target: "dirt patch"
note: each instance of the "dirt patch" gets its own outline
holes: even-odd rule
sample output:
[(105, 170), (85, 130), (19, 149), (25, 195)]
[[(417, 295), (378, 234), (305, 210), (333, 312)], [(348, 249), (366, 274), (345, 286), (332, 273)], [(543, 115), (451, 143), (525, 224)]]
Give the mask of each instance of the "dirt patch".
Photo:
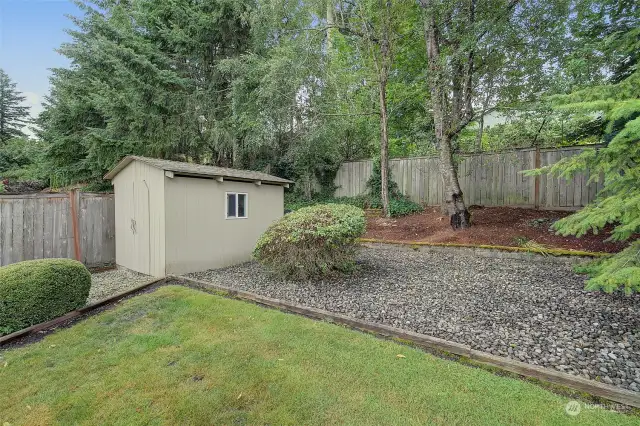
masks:
[(380, 218), (368, 218), (366, 238), (370, 238), (401, 241), (416, 241), (438, 243), (481, 244), (511, 246), (520, 246), (523, 241), (530, 240), (550, 247), (598, 252), (616, 252), (625, 248), (629, 242), (604, 242), (609, 236), (610, 228), (597, 235), (590, 233), (580, 238), (559, 236), (550, 227), (554, 222), (572, 213), (569, 212), (503, 207), (488, 207), (471, 209), (473, 225), (470, 229), (455, 231), (449, 226), (449, 218), (441, 214), (439, 208), (429, 207), (422, 213), (394, 219)]

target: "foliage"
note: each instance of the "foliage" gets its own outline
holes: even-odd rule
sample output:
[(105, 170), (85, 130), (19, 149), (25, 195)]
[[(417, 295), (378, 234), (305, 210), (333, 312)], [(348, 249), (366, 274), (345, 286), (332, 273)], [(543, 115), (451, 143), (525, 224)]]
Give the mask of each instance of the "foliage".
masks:
[(341, 204), (353, 206), (363, 209), (375, 208), (376, 209), (380, 208), (380, 203), (378, 199), (366, 194), (352, 197), (323, 197), (319, 196), (309, 199), (299, 198), (294, 195), (290, 196), (285, 196), (285, 209), (292, 211), (295, 211), (305, 207), (314, 206), (324, 204)]
[(390, 217), (397, 217), (409, 215), (422, 212), (424, 210), (422, 206), (414, 202), (408, 198), (404, 196), (400, 196), (398, 197), (390, 199)]
[[(367, 189), (371, 195), (376, 195), (381, 193), (382, 183), (381, 163), (379, 159), (373, 159), (373, 164), (372, 173), (366, 184)], [(388, 189), (390, 198), (397, 197), (400, 193), (396, 182), (392, 178), (392, 174), (389, 167), (387, 172), (388, 180)]]
[(77, 29), (69, 31), (73, 41), (62, 46), (60, 52), (72, 61), (71, 69), (53, 69), (51, 94), (40, 120), (42, 138), (50, 144), (48, 156), (49, 169), (58, 184), (87, 180), (97, 180), (125, 154), (141, 154), (158, 157), (191, 159), (229, 166), (241, 141), (234, 136), (231, 104), (226, 94), (230, 90), (231, 80), (217, 67), (223, 59), (239, 55), (248, 46), (249, 30), (245, 16), (251, 4), (236, 0), (173, 3), (138, 0), (123, 2), (114, 0), (88, 1), (79, 2), (84, 13), (83, 17), (74, 19)]
[[(420, 205), (412, 201), (407, 197), (401, 193), (396, 182), (392, 178), (391, 170), (389, 169), (387, 176), (389, 177), (388, 181), (389, 201), (389, 212), (391, 217), (396, 217), (403, 216), (422, 211), (423, 209)], [(372, 208), (382, 208), (379, 195), (381, 191), (382, 179), (380, 160), (374, 159), (372, 173), (366, 185), (368, 190), (367, 207)]]
[(466, 132), (461, 133), (458, 143), (459, 150), (465, 152), (484, 151), (502, 151), (511, 149), (536, 147), (545, 148), (595, 144), (600, 141), (600, 136), (604, 128), (604, 124), (600, 116), (587, 113), (560, 111), (552, 109), (550, 105), (531, 105), (531, 110), (526, 109), (495, 112), (491, 115), (499, 122), (491, 125), (485, 124), (482, 135), (480, 148), (477, 144), (477, 129), (472, 127)]
[(526, 102), (536, 98), (539, 91), (550, 87), (549, 78), (557, 73), (556, 56), (562, 45), (560, 41), (566, 33), (566, 28), (558, 24), (558, 18), (568, 16), (566, 2), (523, 2), (508, 0), (473, 1), (419, 0), (424, 19), (423, 32), (426, 43), (427, 59), (425, 81), (430, 91), (430, 103), (443, 183), (444, 205), (449, 213), (451, 226), (455, 229), (471, 227), (470, 215), (464, 201), (453, 156), (457, 150), (460, 136), (474, 120), (484, 115), (488, 109)]
[(5, 142), (4, 146), (0, 146), (0, 177), (22, 180), (46, 180), (46, 175), (41, 168), (43, 160), (43, 153), (46, 148), (45, 144), (39, 140), (23, 138), (11, 138)]
[(302, 208), (286, 215), (268, 228), (258, 241), (254, 251), (254, 257), (277, 275), (287, 278), (298, 279), (307, 279), (331, 274), (337, 271), (346, 272), (353, 270), (355, 266), (356, 239), (364, 233), (366, 224), (363, 210), (353, 206), (341, 204), (326, 204)]
[(0, 148), (8, 139), (16, 137), (24, 137), (23, 127), (30, 122), (29, 115), (29, 108), (22, 105), (26, 98), (16, 88), (16, 83), (11, 80), (4, 70), (0, 69)]
[[(618, 83), (632, 90), (638, 59), (638, 6), (631, 1), (597, 0), (513, 1), (509, 0), (471, 1), (430, 0), (421, 2), (361, 0), (348, 1), (218, 0), (156, 2), (151, 0), (78, 0), (83, 16), (72, 18), (71, 41), (58, 49), (72, 63), (68, 69), (53, 69), (51, 92), (39, 121), (45, 154), (9, 173), (18, 178), (48, 178), (52, 187), (78, 182), (97, 185), (105, 171), (129, 153), (265, 171), (295, 180), (295, 195), (307, 199), (332, 196), (334, 175), (342, 161), (369, 158), (380, 153), (376, 141), (381, 139), (380, 77), (386, 75), (389, 148), (391, 156), (408, 156), (446, 151), (446, 186), (454, 186), (455, 154), (460, 151), (508, 149), (536, 145), (544, 147), (593, 142), (612, 139), (621, 128), (605, 130), (607, 124), (620, 119), (599, 114), (613, 108), (599, 105), (618, 98), (607, 93), (576, 108), (561, 109), (544, 97)], [(478, 117), (494, 109), (508, 121), (479, 134)], [(429, 65), (424, 30), (434, 22), (439, 50)], [(381, 73), (382, 45), (390, 46), (385, 72)], [(436, 136), (436, 127), (449, 136), (441, 141)], [(391, 204), (408, 206), (408, 200), (395, 201)], [(630, 93), (624, 99), (637, 101), (637, 95)], [(433, 96), (432, 89), (441, 89), (440, 96)]]
[[(593, 16), (589, 7), (581, 11), (601, 25), (616, 27), (617, 31), (604, 33), (600, 40), (590, 40), (588, 46), (592, 54), (617, 61), (606, 63), (611, 71), (607, 78), (602, 77), (567, 95), (557, 96), (552, 99), (558, 109), (565, 111), (589, 112), (600, 115), (606, 125), (601, 136), (606, 147), (602, 149), (588, 150), (577, 156), (565, 158), (553, 165), (531, 173), (547, 173), (568, 178), (578, 173), (588, 171), (592, 181), (603, 175), (604, 184), (595, 201), (576, 213), (556, 222), (553, 227), (561, 234), (581, 236), (590, 231), (596, 233), (608, 226), (614, 227), (609, 238), (616, 241), (629, 240), (640, 231), (640, 128), (640, 71), (637, 52), (640, 47), (640, 5), (629, 6), (621, 18), (617, 2), (606, 2), (600, 14)], [(636, 255), (638, 246), (636, 242), (626, 250), (609, 259), (598, 262), (585, 269), (592, 277), (587, 283), (587, 288), (604, 290), (610, 292), (620, 288), (627, 292), (638, 291), (637, 280), (638, 272)], [(620, 68), (619, 61), (632, 62), (632, 66)]]
[(591, 277), (587, 283), (586, 290), (601, 290), (608, 293), (620, 290), (629, 295), (635, 292), (640, 292), (640, 239), (629, 245), (625, 250), (613, 256), (604, 258), (576, 268), (578, 272), (589, 274)]
[(69, 259), (39, 259), (12, 264), (0, 268), (0, 322), (4, 327), (4, 333), (15, 331), (56, 318), (85, 305), (91, 285), (91, 275), (84, 265), (77, 261)]
[(310, 196), (314, 180), (325, 181), (345, 158), (362, 158), (370, 155), (375, 127), (350, 104), (334, 102), (337, 91), (344, 87), (339, 78), (328, 77), (324, 31), (310, 30), (317, 22), (315, 2), (294, 3), (265, 0), (246, 1), (236, 0), (189, 2), (185, 0), (162, 2), (135, 0), (129, 2), (84, 0), (80, 2), (85, 15), (72, 21), (78, 27), (70, 32), (73, 41), (62, 46), (60, 52), (72, 61), (72, 68), (53, 70), (51, 94), (39, 122), (42, 129), (40, 136), (49, 144), (45, 168), (56, 186), (81, 181), (96, 181), (125, 154), (139, 154), (265, 171), (294, 179), (298, 184), (297, 189)]
[(102, 181), (104, 182), (92, 182), (82, 187), (81, 190), (84, 192), (111, 192), (113, 191), (113, 187), (111, 186), (110, 182), (106, 182)]
[[(382, 204), (379, 196), (369, 194), (364, 194), (352, 197), (317, 197), (309, 199), (292, 196), (285, 196), (285, 210), (295, 211), (305, 207), (321, 204), (343, 204), (350, 205), (364, 209), (382, 209)], [(390, 213), (391, 217), (398, 217), (418, 213), (423, 211), (423, 207), (400, 194), (399, 196), (390, 199)]]

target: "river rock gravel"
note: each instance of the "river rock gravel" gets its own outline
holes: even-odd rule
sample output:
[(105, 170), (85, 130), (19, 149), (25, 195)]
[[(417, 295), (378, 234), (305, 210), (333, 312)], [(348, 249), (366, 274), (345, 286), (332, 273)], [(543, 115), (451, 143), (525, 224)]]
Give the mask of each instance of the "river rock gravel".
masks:
[(148, 282), (153, 281), (153, 277), (125, 269), (113, 269), (108, 271), (92, 273), (92, 284), (87, 302), (87, 304), (91, 304)]
[(227, 268), (190, 274), (194, 278), (279, 299), (413, 331), (469, 345), (475, 349), (611, 384), (640, 392), (640, 295), (606, 294), (584, 291), (584, 277), (573, 272), (571, 264), (515, 259), (501, 259), (444, 251), (414, 251), (382, 245), (362, 249), (359, 254), (359, 269), (355, 274), (319, 281), (297, 282), (275, 279), (258, 263), (252, 262)]

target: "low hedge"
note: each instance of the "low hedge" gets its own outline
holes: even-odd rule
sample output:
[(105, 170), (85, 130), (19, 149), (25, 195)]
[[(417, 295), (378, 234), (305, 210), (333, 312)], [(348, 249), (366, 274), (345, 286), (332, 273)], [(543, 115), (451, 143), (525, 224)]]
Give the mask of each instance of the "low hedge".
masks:
[(361, 208), (349, 205), (334, 204), (305, 207), (286, 215), (271, 225), (259, 239), (253, 254), (256, 259), (277, 275), (292, 279), (307, 279), (327, 275), (337, 271), (346, 272), (353, 270), (355, 266), (355, 256), (357, 244), (356, 239), (364, 234), (366, 224), (364, 212)]
[[(321, 204), (343, 204), (355, 206), (365, 209), (369, 208), (378, 209), (382, 209), (382, 203), (379, 196), (373, 196), (369, 194), (364, 194), (352, 197), (339, 197), (312, 199), (310, 200), (297, 198), (290, 196), (285, 196), (285, 208), (290, 211), (295, 211), (305, 207)], [(421, 205), (414, 202), (402, 195), (393, 195), (389, 200), (390, 217), (399, 217), (422, 212), (424, 209)]]
[(22, 262), (6, 266), (0, 268), (0, 335), (9, 333), (43, 322), (56, 318), (85, 305), (91, 285), (91, 275), (85, 266), (80, 262), (69, 259), (42, 259)]

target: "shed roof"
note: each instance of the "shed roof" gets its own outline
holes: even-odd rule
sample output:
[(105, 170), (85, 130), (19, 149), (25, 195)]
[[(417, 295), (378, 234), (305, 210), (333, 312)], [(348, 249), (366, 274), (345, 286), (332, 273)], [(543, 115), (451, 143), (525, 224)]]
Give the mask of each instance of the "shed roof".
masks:
[(224, 177), (236, 180), (253, 181), (259, 181), (267, 183), (288, 184), (294, 181), (255, 171), (226, 168), (184, 162), (174, 161), (137, 156), (126, 156), (111, 170), (103, 178), (111, 180), (130, 163), (134, 161), (139, 161), (156, 168), (182, 175), (202, 177)]

